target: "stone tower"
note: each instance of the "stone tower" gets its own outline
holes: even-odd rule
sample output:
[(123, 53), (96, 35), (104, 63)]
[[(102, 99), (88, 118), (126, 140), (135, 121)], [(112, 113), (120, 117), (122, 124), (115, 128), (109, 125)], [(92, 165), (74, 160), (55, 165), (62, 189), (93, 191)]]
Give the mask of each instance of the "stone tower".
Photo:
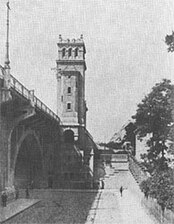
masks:
[(85, 73), (86, 69), (85, 56), (86, 51), (85, 49), (85, 45), (83, 40), (83, 36), (81, 35), (80, 39), (76, 39), (70, 40), (69, 39), (65, 40), (62, 39), (61, 35), (59, 35), (59, 42), (57, 43), (58, 47), (58, 60), (56, 61), (57, 65), (57, 112), (62, 122), (64, 127), (71, 128), (73, 131), (77, 141), (79, 134), (79, 127), (86, 127), (86, 113), (87, 109), (85, 99)]

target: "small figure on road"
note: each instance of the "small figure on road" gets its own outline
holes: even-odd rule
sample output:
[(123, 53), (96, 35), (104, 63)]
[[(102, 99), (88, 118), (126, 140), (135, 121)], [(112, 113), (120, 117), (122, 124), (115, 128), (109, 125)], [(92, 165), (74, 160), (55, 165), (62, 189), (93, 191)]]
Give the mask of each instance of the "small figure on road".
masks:
[(146, 190), (144, 193), (145, 198), (148, 199), (148, 192)]
[(100, 189), (100, 183), (101, 182), (97, 181), (97, 189)]
[(29, 188), (28, 185), (25, 191), (26, 195), (27, 200), (29, 197)]
[(123, 187), (121, 185), (120, 189), (120, 193), (122, 198), (123, 192)]
[(19, 197), (19, 190), (20, 189), (16, 188), (15, 195), (15, 196), (16, 201)]
[(144, 192), (144, 195), (146, 199), (148, 199), (149, 193), (149, 188), (148, 186)]
[(19, 197), (19, 191), (17, 187), (15, 190), (15, 199), (17, 200)]
[(33, 179), (30, 184), (30, 188), (33, 189), (34, 183)]
[(7, 201), (7, 193), (4, 191), (1, 196), (2, 204), (3, 207), (6, 207)]
[(101, 180), (101, 189), (104, 189), (104, 182), (105, 181)]

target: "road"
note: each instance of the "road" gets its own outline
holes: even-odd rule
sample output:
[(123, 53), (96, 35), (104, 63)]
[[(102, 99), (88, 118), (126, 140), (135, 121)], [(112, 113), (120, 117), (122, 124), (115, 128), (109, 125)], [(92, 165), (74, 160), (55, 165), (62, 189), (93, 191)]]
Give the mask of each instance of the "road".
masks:
[[(105, 190), (101, 192), (98, 198), (98, 202), (95, 208), (91, 209), (86, 224), (90, 223), (93, 224), (105, 224), (103, 223), (112, 224), (155, 224), (158, 222), (154, 218), (150, 216), (148, 211), (141, 204), (141, 197), (143, 197), (142, 193), (141, 193), (137, 184), (129, 171), (121, 171), (119, 172), (110, 167), (106, 167)], [(121, 197), (119, 189), (122, 185), (124, 189), (123, 194)], [(93, 204), (96, 204), (95, 200)]]
[[(28, 209), (6, 222), (6, 224), (13, 223), (48, 223), (67, 224), (71, 223), (78, 224), (139, 224), (156, 224), (157, 222), (150, 216), (148, 212), (141, 204), (141, 199), (142, 195), (137, 185), (129, 171), (123, 171), (117, 172), (113, 169), (106, 166), (105, 189), (98, 192), (80, 191), (68, 191), (62, 192), (55, 190), (44, 190), (34, 191), (32, 197), (37, 199), (41, 199), (41, 202), (34, 206)], [(124, 186), (123, 196), (121, 197), (119, 190), (120, 186)]]

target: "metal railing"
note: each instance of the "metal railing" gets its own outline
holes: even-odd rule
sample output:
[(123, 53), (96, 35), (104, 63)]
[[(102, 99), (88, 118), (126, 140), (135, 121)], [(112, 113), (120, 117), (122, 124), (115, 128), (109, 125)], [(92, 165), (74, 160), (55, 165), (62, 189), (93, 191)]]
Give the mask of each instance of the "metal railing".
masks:
[(35, 96), (33, 94), (33, 96), (31, 95), (31, 91), (26, 88), (23, 84), (19, 82), (16, 78), (11, 75), (11, 87), (14, 89), (23, 96), (27, 99), (30, 100), (32, 99), (35, 105), (35, 107), (36, 107), (52, 117), (53, 118), (59, 122), (60, 122), (60, 118), (49, 108), (40, 100)]
[(88, 136), (93, 142), (93, 137), (92, 136), (86, 128), (85, 129), (85, 134), (88, 135)]

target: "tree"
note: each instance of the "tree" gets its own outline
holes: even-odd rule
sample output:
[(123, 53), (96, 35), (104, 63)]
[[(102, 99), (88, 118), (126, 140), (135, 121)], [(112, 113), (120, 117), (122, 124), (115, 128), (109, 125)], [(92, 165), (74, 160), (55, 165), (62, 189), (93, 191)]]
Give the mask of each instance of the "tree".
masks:
[[(168, 52), (173, 52), (174, 50), (174, 32), (173, 30), (171, 35), (166, 35), (165, 40), (165, 42), (168, 46)], [(174, 153), (174, 141), (173, 143), (174, 137), (174, 124), (172, 128), (171, 126), (171, 129), (170, 134), (172, 143), (171, 144), (171, 152)], [(172, 97), (171, 100), (173, 104), (173, 108), (174, 106), (174, 97)]]
[(165, 40), (165, 42), (168, 46), (168, 52), (173, 52), (174, 50), (174, 32), (173, 30), (171, 35), (166, 35)]
[[(133, 119), (136, 119), (137, 131), (140, 139), (150, 134), (152, 135), (147, 142), (149, 149), (142, 157), (146, 166), (151, 173), (151, 177), (141, 183), (140, 186), (143, 192), (148, 192), (148, 195), (156, 199), (161, 208), (163, 215), (166, 208), (174, 210), (174, 177), (173, 170), (167, 166), (165, 155), (165, 153), (168, 149), (167, 144), (168, 139), (173, 141), (174, 129), (172, 132), (172, 107), (174, 104), (172, 101), (174, 101), (172, 94), (173, 87), (170, 81), (165, 79), (160, 83), (156, 84), (152, 89), (151, 93), (146, 96), (138, 106), (137, 112)], [(171, 35), (167, 35), (165, 38), (165, 42), (168, 46), (168, 51), (173, 53), (174, 49), (174, 30)]]
[(131, 118), (135, 119), (135, 124), (137, 128), (136, 132), (140, 140), (149, 134), (150, 136), (146, 143), (148, 147), (148, 152), (141, 156), (144, 161), (144, 165), (147, 167), (148, 171), (152, 173), (157, 168), (163, 170), (167, 168), (166, 158), (165, 157), (165, 153), (168, 148), (166, 144), (169, 138), (170, 127), (172, 122), (172, 108), (170, 99), (171, 99), (172, 90), (173, 86), (171, 85), (171, 81), (163, 78), (162, 82), (158, 83), (153, 87), (151, 92), (144, 98), (140, 104), (138, 104), (138, 108), (136, 114)]
[(161, 207), (163, 214), (164, 216), (164, 212), (166, 208), (170, 209), (174, 209), (174, 178), (172, 169), (166, 169), (168, 170), (157, 172), (157, 171), (153, 173), (153, 175), (146, 180), (143, 181), (140, 185), (142, 191), (146, 193), (148, 189), (148, 195), (157, 200), (157, 202)]
[(125, 130), (125, 134), (123, 139), (122, 144), (125, 142), (130, 142), (130, 143), (132, 147), (132, 155), (136, 156), (135, 155), (136, 140), (136, 136), (135, 133), (136, 127), (133, 122), (129, 122), (129, 123), (130, 124), (126, 125)]

